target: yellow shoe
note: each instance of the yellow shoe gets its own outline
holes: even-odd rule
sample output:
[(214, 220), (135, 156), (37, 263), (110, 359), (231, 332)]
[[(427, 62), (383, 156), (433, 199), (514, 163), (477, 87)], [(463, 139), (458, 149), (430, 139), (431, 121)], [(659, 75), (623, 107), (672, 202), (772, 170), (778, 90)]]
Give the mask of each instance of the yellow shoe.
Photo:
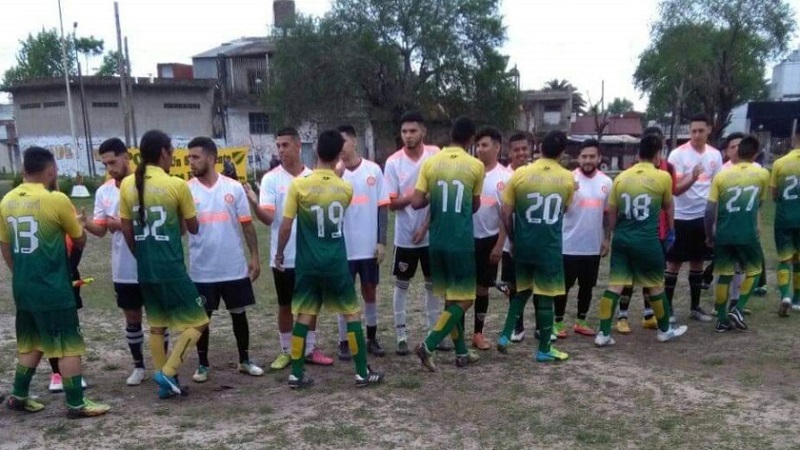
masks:
[(291, 363), (291, 358), (289, 354), (281, 352), (276, 358), (270, 365), (271, 370), (281, 370), (287, 368)]
[(658, 329), (658, 322), (657, 320), (654, 316), (649, 319), (642, 319), (642, 327), (645, 329)]
[(622, 318), (618, 320), (616, 328), (619, 333), (621, 334), (625, 334), (626, 335), (631, 333), (631, 329), (627, 318)]
[(87, 417), (93, 417), (105, 414), (110, 410), (110, 406), (104, 404), (96, 403), (88, 399), (84, 399), (84, 404), (78, 407), (67, 406), (67, 419), (75, 419)]

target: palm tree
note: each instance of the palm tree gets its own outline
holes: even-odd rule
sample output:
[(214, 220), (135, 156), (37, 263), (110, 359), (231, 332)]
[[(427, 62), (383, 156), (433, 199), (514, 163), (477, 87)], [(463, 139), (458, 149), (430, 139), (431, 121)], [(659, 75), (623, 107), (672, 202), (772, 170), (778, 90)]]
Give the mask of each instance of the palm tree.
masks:
[(572, 112), (578, 114), (584, 114), (587, 103), (580, 92), (566, 79), (553, 79), (548, 81), (544, 85), (544, 90), (560, 91), (573, 90), (572, 101)]

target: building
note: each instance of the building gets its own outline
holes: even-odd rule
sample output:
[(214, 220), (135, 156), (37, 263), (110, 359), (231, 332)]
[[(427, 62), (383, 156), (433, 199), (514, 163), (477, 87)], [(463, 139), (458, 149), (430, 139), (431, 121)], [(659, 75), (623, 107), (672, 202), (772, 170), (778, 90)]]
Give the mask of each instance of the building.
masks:
[(557, 130), (569, 132), (572, 119), (572, 90), (527, 90), (520, 93), (522, 100), (517, 120), (517, 129), (527, 131), (537, 135), (542, 135), (550, 131)]
[(160, 78), (183, 79), (193, 79), (193, 66), (179, 63), (161, 63), (157, 65), (157, 77)]
[(770, 100), (775, 101), (793, 101), (800, 100), (800, 49), (793, 52), (785, 59), (773, 68), (772, 80), (770, 86)]
[(15, 173), (19, 170), (21, 163), (20, 152), (17, 137), (13, 109), (13, 105), (9, 104), (0, 104), (0, 173)]
[(626, 135), (636, 137), (642, 136), (643, 128), (642, 122), (645, 115), (635, 112), (629, 112), (618, 115), (609, 115), (604, 118), (593, 115), (586, 115), (578, 117), (570, 124), (570, 134), (577, 135), (598, 135), (598, 126), (606, 125), (602, 129), (602, 134), (608, 136), (613, 136)]

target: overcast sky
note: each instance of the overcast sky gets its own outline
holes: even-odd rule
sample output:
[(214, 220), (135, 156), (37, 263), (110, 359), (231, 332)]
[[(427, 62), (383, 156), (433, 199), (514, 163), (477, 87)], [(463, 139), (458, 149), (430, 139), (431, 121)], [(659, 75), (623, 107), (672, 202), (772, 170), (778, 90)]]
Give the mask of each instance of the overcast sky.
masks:
[[(503, 0), (501, 8), (507, 30), (508, 40), (503, 50), (520, 69), (522, 89), (540, 88), (545, 81), (555, 78), (569, 79), (590, 101), (597, 102), (601, 95), (601, 84), (604, 79), (607, 102), (616, 97), (626, 97), (634, 101), (638, 109), (644, 109), (647, 103), (633, 87), (632, 76), (640, 53), (647, 46), (650, 25), (655, 18), (657, 0)], [(272, 21), (271, 0), (119, 0), (122, 30), (129, 39), (133, 73), (141, 77), (154, 73), (158, 62), (176, 62), (191, 63), (191, 56), (242, 36), (264, 35)], [(19, 40), (42, 28), (57, 27), (59, 23), (57, 0), (2, 0), (3, 24), (0, 28), (0, 74), (14, 64)], [(70, 32), (73, 22), (78, 21), (78, 36), (93, 35), (105, 40), (106, 48), (116, 48), (113, 0), (62, 0), (65, 28)], [(329, 9), (330, 0), (296, 0), (297, 10), (319, 16)], [(796, 12), (800, 12), (800, 0), (789, 0)], [(88, 65), (95, 70), (101, 62), (98, 57)], [(795, 37), (792, 45), (797, 47), (800, 41)]]

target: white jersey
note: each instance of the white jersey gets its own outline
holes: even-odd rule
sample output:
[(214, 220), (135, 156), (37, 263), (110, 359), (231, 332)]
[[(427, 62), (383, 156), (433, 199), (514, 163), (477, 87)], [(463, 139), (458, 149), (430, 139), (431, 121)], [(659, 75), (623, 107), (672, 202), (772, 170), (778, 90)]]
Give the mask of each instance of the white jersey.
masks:
[(473, 232), (475, 238), (486, 238), (498, 235), (500, 231), (501, 223), (501, 204), (502, 192), (511, 176), (512, 171), (499, 163), (490, 171), (486, 172), (482, 191), (480, 199), (480, 208), (473, 216)]
[[(396, 198), (400, 196), (409, 196), (414, 193), (420, 167), (425, 160), (439, 151), (438, 147), (425, 145), (422, 154), (416, 162), (406, 155), (405, 149), (400, 149), (389, 157), (386, 162), (384, 179), (390, 198)], [(394, 243), (396, 247), (409, 248), (427, 247), (429, 243), (429, 237), (428, 232), (420, 243), (413, 244), (413, 234), (424, 225), (429, 211), (428, 207), (415, 211), (410, 204), (403, 209), (396, 211)]]
[[(732, 167), (735, 165), (730, 161), (732, 160), (729, 160), (723, 164), (722, 169), (724, 170)], [(758, 168), (759, 168), (763, 167), (757, 162), (754, 161), (750, 163), (752, 164), (752, 165)]]
[(374, 259), (378, 240), (378, 213), (379, 207), (389, 205), (389, 196), (381, 169), (376, 163), (362, 158), (360, 164), (353, 171), (345, 168), (342, 178), (353, 186), (353, 196), (345, 214), (344, 231), (348, 260)]
[[(295, 178), (280, 165), (271, 170), (263, 176), (260, 186), (259, 207), (274, 212), (275, 216), (271, 226), (270, 267), (275, 267), (274, 259), (277, 252), (279, 230), (283, 219), (284, 201), (290, 185)], [(296, 221), (294, 221), (290, 238), (284, 250), (284, 257), (283, 268), (293, 269), (295, 265), (296, 249)], [(299, 177), (306, 177), (313, 172), (304, 166)]]
[(722, 157), (720, 152), (714, 147), (707, 145), (702, 153), (697, 152), (688, 142), (673, 150), (669, 155), (668, 162), (673, 165), (678, 182), (685, 177), (691, 176), (693, 169), (698, 165), (702, 165), (703, 171), (690, 189), (681, 195), (674, 197), (675, 213), (675, 220), (691, 220), (705, 217), (705, 210), (712, 179), (722, 168)]
[[(506, 238), (503, 248), (503, 252), (510, 253), (511, 251), (511, 244), (510, 239)], [(510, 175), (516, 170), (512, 168), (510, 164), (506, 167), (509, 172), (509, 178), (510, 180)], [(512, 221), (512, 227), (513, 225), (513, 219)], [(525, 167), (523, 166), (525, 165), (521, 166), (519, 167)]]
[[(126, 244), (124, 236), (121, 231), (114, 231), (112, 235), (112, 248), (111, 255), (112, 277), (113, 283), (130, 284), (136, 284), (138, 280), (137, 261)], [(119, 219), (119, 211), (120, 191), (113, 178), (98, 188), (95, 195), (93, 222), (100, 225), (106, 225), (109, 218)]]
[(609, 195), (612, 185), (612, 180), (598, 169), (592, 177), (588, 177), (579, 169), (573, 170), (573, 176), (578, 186), (563, 219), (563, 255), (600, 255), (603, 236), (603, 216), (607, 209)]
[(205, 186), (196, 178), (189, 179), (188, 183), (197, 211), (197, 218), (200, 225), (198, 234), (189, 234), (189, 275), (193, 282), (206, 283), (240, 280), (248, 277), (248, 267), (244, 252), (240, 224), (252, 222), (252, 218), (245, 192), (241, 184), (236, 180), (220, 175), (216, 183), (210, 187)]

